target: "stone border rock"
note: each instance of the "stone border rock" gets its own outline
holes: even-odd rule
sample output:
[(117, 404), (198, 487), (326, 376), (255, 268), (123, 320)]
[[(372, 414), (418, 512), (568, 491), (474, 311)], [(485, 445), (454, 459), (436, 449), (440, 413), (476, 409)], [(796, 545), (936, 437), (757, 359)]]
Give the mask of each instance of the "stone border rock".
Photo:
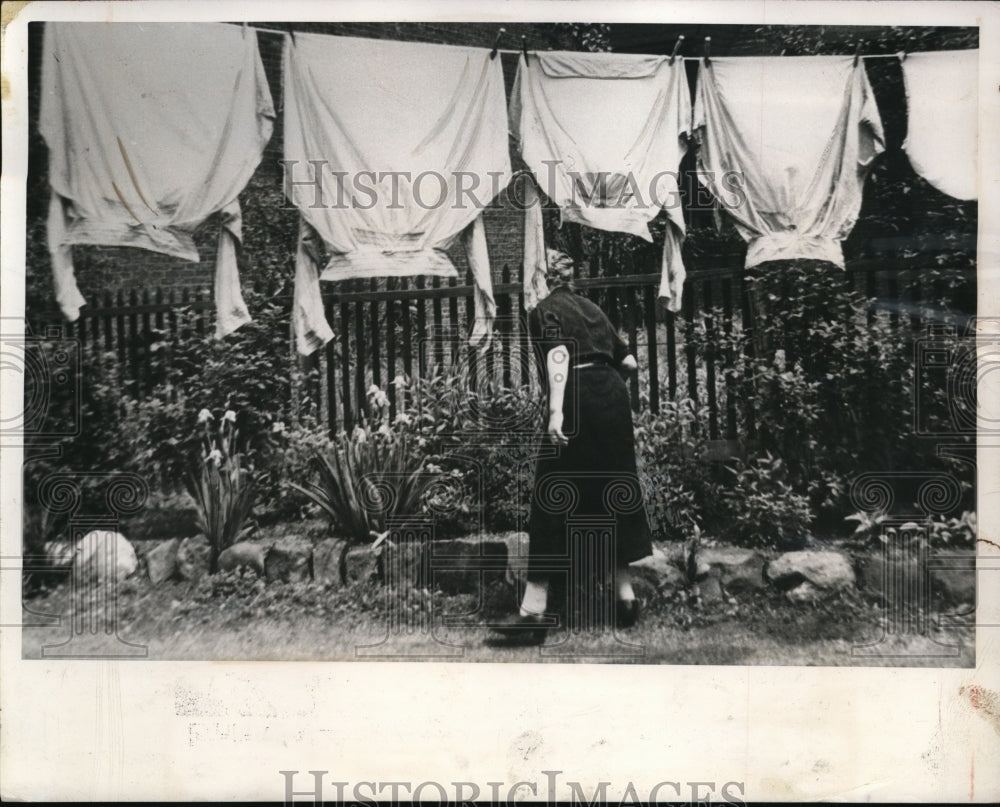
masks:
[[(524, 584), (527, 562), (527, 535), (521, 531), (494, 535), (437, 540), (427, 544), (398, 545), (389, 540), (377, 549), (331, 537), (314, 542), (301, 538), (284, 538), (269, 542), (243, 541), (221, 552), (219, 562), (221, 571), (247, 569), (271, 582), (317, 582), (336, 586), (371, 580), (439, 589), (449, 594), (474, 593), (490, 580), (503, 580), (518, 587)], [(916, 584), (921, 573), (915, 559), (882, 552), (833, 548), (774, 553), (722, 545), (691, 548), (681, 544), (654, 544), (653, 555), (631, 565), (640, 597), (664, 590), (689, 589), (703, 602), (730, 600), (766, 590), (781, 591), (790, 603), (813, 603), (847, 590), (855, 590), (876, 601), (884, 600), (886, 591), (905, 583)], [(975, 553), (970, 550), (931, 553), (923, 582), (928, 607), (958, 608), (975, 605)], [(172, 578), (195, 581), (207, 572), (207, 538), (198, 537), (157, 542), (154, 546), (139, 550), (150, 579), (155, 585)]]

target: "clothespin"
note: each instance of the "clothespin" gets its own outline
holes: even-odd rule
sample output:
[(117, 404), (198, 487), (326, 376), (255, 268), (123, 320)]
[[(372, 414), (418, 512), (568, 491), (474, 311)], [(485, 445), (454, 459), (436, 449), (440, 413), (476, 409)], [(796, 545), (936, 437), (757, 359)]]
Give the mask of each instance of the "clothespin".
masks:
[(673, 65), (675, 61), (677, 55), (680, 50), (684, 40), (684, 35), (679, 35), (670, 57), (669, 62), (670, 65)]
[(247, 34), (248, 24), (245, 20), (243, 23), (242, 21), (242, 36), (245, 41)]
[(904, 62), (906, 58), (906, 54), (905, 51), (901, 51), (897, 53), (898, 60), (899, 58), (900, 63)]
[(525, 61), (526, 67), (528, 63), (529, 56), (526, 44), (526, 38), (523, 34), (521, 37), (521, 45), (522, 51)]
[(491, 60), (495, 59), (498, 53), (498, 48), (502, 37), (505, 32), (505, 27), (500, 27), (497, 33), (493, 47), (490, 54), (490, 58)]
[(859, 40), (854, 57), (853, 65), (856, 67), (859, 65), (861, 54), (862, 43)]
[(707, 66), (710, 62), (710, 57), (711, 37), (707, 36), (704, 40), (704, 61)]

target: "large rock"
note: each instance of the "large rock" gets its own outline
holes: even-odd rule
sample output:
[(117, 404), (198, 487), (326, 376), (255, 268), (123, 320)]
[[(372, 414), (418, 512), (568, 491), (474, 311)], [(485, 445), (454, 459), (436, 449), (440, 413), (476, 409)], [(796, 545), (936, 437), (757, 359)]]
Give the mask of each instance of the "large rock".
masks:
[(155, 585), (169, 579), (177, 573), (180, 539), (174, 538), (164, 541), (157, 542), (145, 551), (144, 556), (149, 579)]
[(73, 575), (81, 582), (92, 582), (105, 583), (113, 578), (119, 581), (134, 573), (138, 566), (138, 558), (132, 545), (122, 534), (108, 530), (95, 530), (86, 534), (77, 544), (72, 565)]
[(427, 542), (418, 540), (404, 540), (397, 542), (388, 538), (382, 546), (382, 565), (384, 582), (393, 586), (424, 586), (429, 585)]
[[(767, 577), (782, 589), (793, 590), (806, 581), (815, 589), (830, 593), (855, 584), (855, 573), (847, 556), (835, 551), (806, 550), (785, 553), (770, 563), (767, 568)], [(804, 594), (813, 597), (811, 590), (807, 590)]]
[(378, 551), (373, 549), (370, 545), (356, 545), (349, 548), (344, 555), (344, 573), (346, 582), (350, 583), (357, 582), (367, 582), (377, 576), (380, 564)]
[(939, 607), (954, 607), (976, 604), (976, 557), (973, 551), (951, 550), (933, 555), (929, 561), (930, 593), (932, 602)]
[(633, 575), (634, 581), (641, 588), (649, 587), (653, 591), (657, 591), (663, 588), (674, 588), (683, 586), (686, 582), (686, 575), (677, 564), (676, 556), (672, 557), (661, 547), (654, 545), (652, 555), (630, 564), (630, 569)]
[(312, 547), (310, 543), (302, 539), (291, 538), (278, 541), (268, 550), (264, 563), (264, 573), (268, 582), (297, 582), (308, 581), (311, 577), (311, 567)]
[(232, 571), (245, 568), (250, 569), (259, 575), (263, 575), (265, 571), (265, 555), (268, 547), (260, 543), (242, 541), (234, 544), (222, 551), (219, 556), (218, 562), (220, 571)]
[(697, 553), (697, 565), (706, 564), (709, 568), (709, 574), (718, 579), (727, 594), (735, 594), (763, 588), (767, 585), (764, 575), (765, 562), (762, 556), (752, 550), (728, 547), (713, 547), (701, 549)]
[(473, 593), (479, 591), (482, 582), (491, 578), (504, 577), (507, 569), (507, 545), (503, 540), (468, 537), (435, 541), (428, 544), (429, 558), (430, 583), (448, 593)]
[(344, 553), (347, 543), (341, 539), (326, 539), (319, 541), (312, 549), (312, 561), (313, 579), (320, 583), (338, 586), (342, 585), (344, 581)]
[(202, 535), (181, 539), (177, 552), (176, 574), (181, 580), (190, 581), (197, 581), (208, 573), (211, 548), (208, 538)]

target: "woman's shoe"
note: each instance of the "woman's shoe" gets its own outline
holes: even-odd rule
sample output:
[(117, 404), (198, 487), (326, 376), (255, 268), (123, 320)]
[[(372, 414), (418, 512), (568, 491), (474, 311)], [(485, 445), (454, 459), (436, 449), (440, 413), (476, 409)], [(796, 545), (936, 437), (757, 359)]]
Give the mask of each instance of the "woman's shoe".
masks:
[(640, 613), (640, 605), (638, 599), (633, 599), (628, 601), (620, 600), (616, 601), (616, 624), (619, 629), (626, 629), (634, 626), (638, 621)]
[(547, 630), (552, 620), (539, 614), (529, 614), (527, 615), (514, 615), (498, 623), (490, 624), (491, 629), (508, 639), (507, 644), (514, 644), (527, 646), (543, 644)]

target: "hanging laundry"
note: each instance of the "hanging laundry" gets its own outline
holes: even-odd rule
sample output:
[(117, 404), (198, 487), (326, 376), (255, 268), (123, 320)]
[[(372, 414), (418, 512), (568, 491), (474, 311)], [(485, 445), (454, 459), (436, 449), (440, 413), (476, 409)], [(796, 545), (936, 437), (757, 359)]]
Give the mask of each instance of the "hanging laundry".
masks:
[(863, 64), (850, 57), (810, 57), (712, 58), (709, 64), (700, 63), (693, 124), (699, 145), (698, 160), (699, 179), (730, 214), (741, 236), (748, 242), (747, 268), (772, 260), (817, 259), (844, 266), (841, 241), (849, 235), (859, 213), (865, 177), (874, 158), (884, 150), (882, 124)]
[(464, 245), (475, 286), (475, 323), (471, 340), (480, 345), (488, 338), (496, 312), (482, 210), (509, 183), (510, 171), (504, 85), (500, 59), (490, 59), (489, 50), (356, 38), (298, 34), (286, 40), (284, 55), (284, 134), (286, 193), (303, 216), (296, 262), (294, 321), (299, 351), (307, 355), (333, 337), (323, 312), (319, 282), (361, 277), (429, 275), (453, 277), (458, 273), (446, 251), (460, 239)]
[(191, 261), (200, 260), (191, 233), (211, 214), (222, 212), (215, 268), (216, 336), (226, 335), (251, 319), (240, 291), (236, 254), (242, 238), (239, 196), (259, 163), (272, 131), (274, 110), (254, 33), (226, 24), (108, 23), (50, 23), (45, 23), (40, 130), (48, 145), (51, 198), (47, 231), (57, 302), (68, 319), (76, 320), (85, 301), (76, 284), (71, 247), (75, 244), (140, 247)]
[(907, 136), (903, 147), (915, 171), (937, 189), (957, 199), (972, 200), (977, 198), (978, 139), (979, 51), (974, 49), (907, 54), (902, 63), (908, 110)]
[(510, 102), (510, 119), (520, 150), (538, 185), (525, 183), (525, 307), (529, 310), (545, 295), (545, 248), (538, 188), (558, 204), (562, 219), (607, 231), (630, 233), (651, 242), (649, 223), (664, 208), (668, 217), (663, 254), (659, 297), (671, 311), (679, 310), (685, 273), (680, 252), (685, 230), (677, 182), (680, 161), (686, 152), (685, 135), (689, 132), (691, 109), (689, 90), (682, 59), (671, 65), (666, 57), (603, 53), (532, 53), (528, 62), (521, 56)]

